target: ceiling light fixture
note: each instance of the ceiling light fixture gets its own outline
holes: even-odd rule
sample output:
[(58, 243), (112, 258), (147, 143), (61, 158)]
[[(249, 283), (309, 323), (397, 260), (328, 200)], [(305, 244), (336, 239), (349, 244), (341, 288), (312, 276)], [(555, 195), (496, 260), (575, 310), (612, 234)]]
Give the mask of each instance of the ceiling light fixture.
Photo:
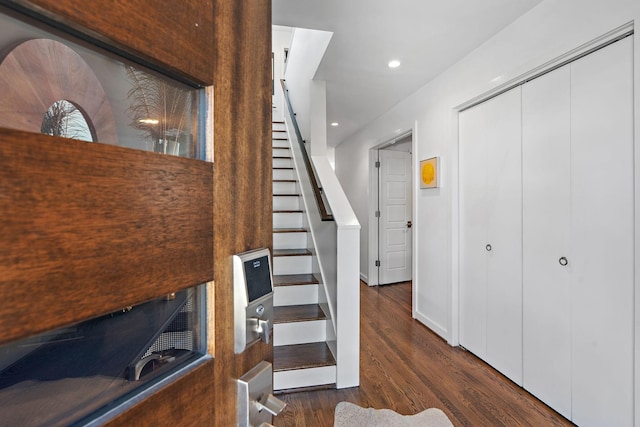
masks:
[(339, 123), (337, 122), (333, 122), (332, 121), (331, 126), (335, 127), (339, 126)]
[(401, 63), (400, 62), (399, 60), (392, 60), (388, 63), (388, 67), (391, 68), (395, 68), (399, 67)]

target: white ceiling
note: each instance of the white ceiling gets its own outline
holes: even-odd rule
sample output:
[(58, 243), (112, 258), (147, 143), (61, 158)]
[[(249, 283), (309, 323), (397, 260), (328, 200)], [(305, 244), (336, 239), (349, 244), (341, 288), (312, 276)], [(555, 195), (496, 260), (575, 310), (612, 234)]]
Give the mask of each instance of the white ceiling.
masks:
[[(327, 81), (327, 120), (339, 122), (340, 126), (327, 128), (328, 144), (335, 147), (368, 123), (387, 111), (404, 98), (431, 80), (537, 4), (543, 0), (272, 0), (274, 25), (324, 30), (335, 33), (314, 78)], [(391, 70), (386, 64), (392, 59), (399, 59), (403, 65)]]

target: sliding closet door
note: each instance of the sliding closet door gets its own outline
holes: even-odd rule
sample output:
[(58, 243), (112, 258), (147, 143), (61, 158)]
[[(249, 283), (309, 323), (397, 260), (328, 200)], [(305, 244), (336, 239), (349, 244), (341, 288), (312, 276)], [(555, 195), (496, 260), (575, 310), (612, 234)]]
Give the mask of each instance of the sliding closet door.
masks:
[(634, 223), (633, 196), (634, 192), (633, 145), (633, 55), (632, 38), (628, 38), (583, 58), (571, 64), (572, 202), (572, 255), (568, 262), (574, 273), (572, 277), (572, 327), (573, 421), (580, 425), (631, 425), (633, 420), (633, 345)]
[(561, 265), (561, 258), (572, 259), (570, 250), (571, 210), (571, 184), (570, 67), (566, 66), (522, 85), (523, 198), (523, 384), (525, 388), (567, 418), (571, 419), (571, 291), (570, 273), (573, 264)]
[(516, 88), (493, 99), (460, 113), (460, 179), (461, 186), (460, 213), (461, 229), (460, 280), (460, 344), (521, 385), (522, 362), (521, 259), (521, 157), (520, 88)]

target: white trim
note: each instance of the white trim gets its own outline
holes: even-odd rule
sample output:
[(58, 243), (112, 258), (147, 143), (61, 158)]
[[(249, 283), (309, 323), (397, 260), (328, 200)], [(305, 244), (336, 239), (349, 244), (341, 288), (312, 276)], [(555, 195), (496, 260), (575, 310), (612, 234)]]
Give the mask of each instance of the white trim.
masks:
[(436, 322), (432, 321), (431, 319), (426, 316), (416, 312), (414, 316), (415, 319), (422, 323), (427, 327), (440, 336), (444, 338), (447, 334), (447, 329)]
[(300, 322), (278, 323), (273, 325), (273, 346), (281, 346), (301, 344), (326, 341), (327, 319), (316, 320)]
[(208, 86), (204, 88), (205, 105), (204, 118), (205, 122), (202, 126), (204, 127), (205, 161), (213, 163), (214, 161), (214, 130), (213, 126), (214, 120), (214, 90), (213, 86)]
[(451, 267), (450, 274), (451, 278), (450, 295), (450, 330), (448, 336), (448, 343), (453, 346), (459, 346), (459, 318), (460, 314), (459, 310), (460, 268), (459, 258), (460, 254), (460, 206), (459, 202), (460, 192), (459, 175), (460, 171), (459, 160), (459, 111), (454, 110), (452, 113), (452, 130), (456, 144), (452, 145), (451, 158), (456, 160), (451, 162), (451, 240)]
[(412, 157), (411, 161), (412, 165), (412, 225), (412, 253), (411, 257), (412, 267), (412, 299), (411, 303), (412, 311), (412, 318), (418, 319), (417, 306), (418, 294), (419, 270), (417, 267), (417, 261), (420, 220), (418, 213), (419, 197), (420, 186), (419, 167), (420, 158), (418, 155), (418, 120), (414, 120), (413, 129), (411, 134), (412, 140)]
[(336, 383), (336, 366), (331, 366), (284, 371), (274, 372), (273, 379), (273, 387), (275, 391), (329, 384)]
[[(416, 203), (417, 199), (416, 187), (417, 179), (415, 176), (416, 167), (414, 166), (417, 146), (414, 139), (415, 132), (417, 125), (417, 120), (412, 128), (399, 130), (386, 137), (379, 139), (374, 146), (369, 148), (369, 199), (367, 208), (368, 212), (368, 260), (367, 265), (369, 281), (364, 281), (370, 286), (379, 286), (379, 268), (375, 266), (375, 261), (378, 260), (379, 250), (378, 246), (379, 242), (379, 232), (378, 227), (372, 226), (378, 222), (374, 207), (379, 205), (379, 191), (376, 191), (378, 184), (379, 176), (374, 163), (379, 160), (378, 150), (384, 149), (409, 136), (412, 137), (411, 153), (412, 175), (413, 179), (412, 182), (412, 222), (415, 226), (417, 215)], [(416, 240), (417, 233), (414, 227), (412, 243), (412, 281), (415, 277), (415, 258)]]
[(375, 265), (378, 255), (378, 235), (377, 218), (375, 215), (376, 206), (378, 206), (378, 193), (377, 189), (378, 183), (378, 173), (376, 170), (375, 163), (378, 159), (378, 152), (377, 148), (370, 148), (369, 155), (369, 203), (367, 208), (368, 212), (368, 260), (367, 264), (369, 281), (366, 282), (368, 286), (379, 286), (379, 269)]

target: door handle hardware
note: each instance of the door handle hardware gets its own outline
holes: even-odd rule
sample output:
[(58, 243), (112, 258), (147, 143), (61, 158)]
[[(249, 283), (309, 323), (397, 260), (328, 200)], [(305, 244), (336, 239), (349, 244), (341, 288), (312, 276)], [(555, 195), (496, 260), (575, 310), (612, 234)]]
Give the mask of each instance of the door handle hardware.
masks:
[(407, 228), (412, 228), (412, 221), (408, 220), (410, 221), (407, 221)]
[(492, 249), (492, 248), (491, 244), (487, 244), (486, 246), (486, 250), (489, 251), (493, 250)]
[(564, 257), (559, 258), (559, 263), (561, 266), (565, 266), (568, 265), (568, 261), (566, 257), (562, 256)]

